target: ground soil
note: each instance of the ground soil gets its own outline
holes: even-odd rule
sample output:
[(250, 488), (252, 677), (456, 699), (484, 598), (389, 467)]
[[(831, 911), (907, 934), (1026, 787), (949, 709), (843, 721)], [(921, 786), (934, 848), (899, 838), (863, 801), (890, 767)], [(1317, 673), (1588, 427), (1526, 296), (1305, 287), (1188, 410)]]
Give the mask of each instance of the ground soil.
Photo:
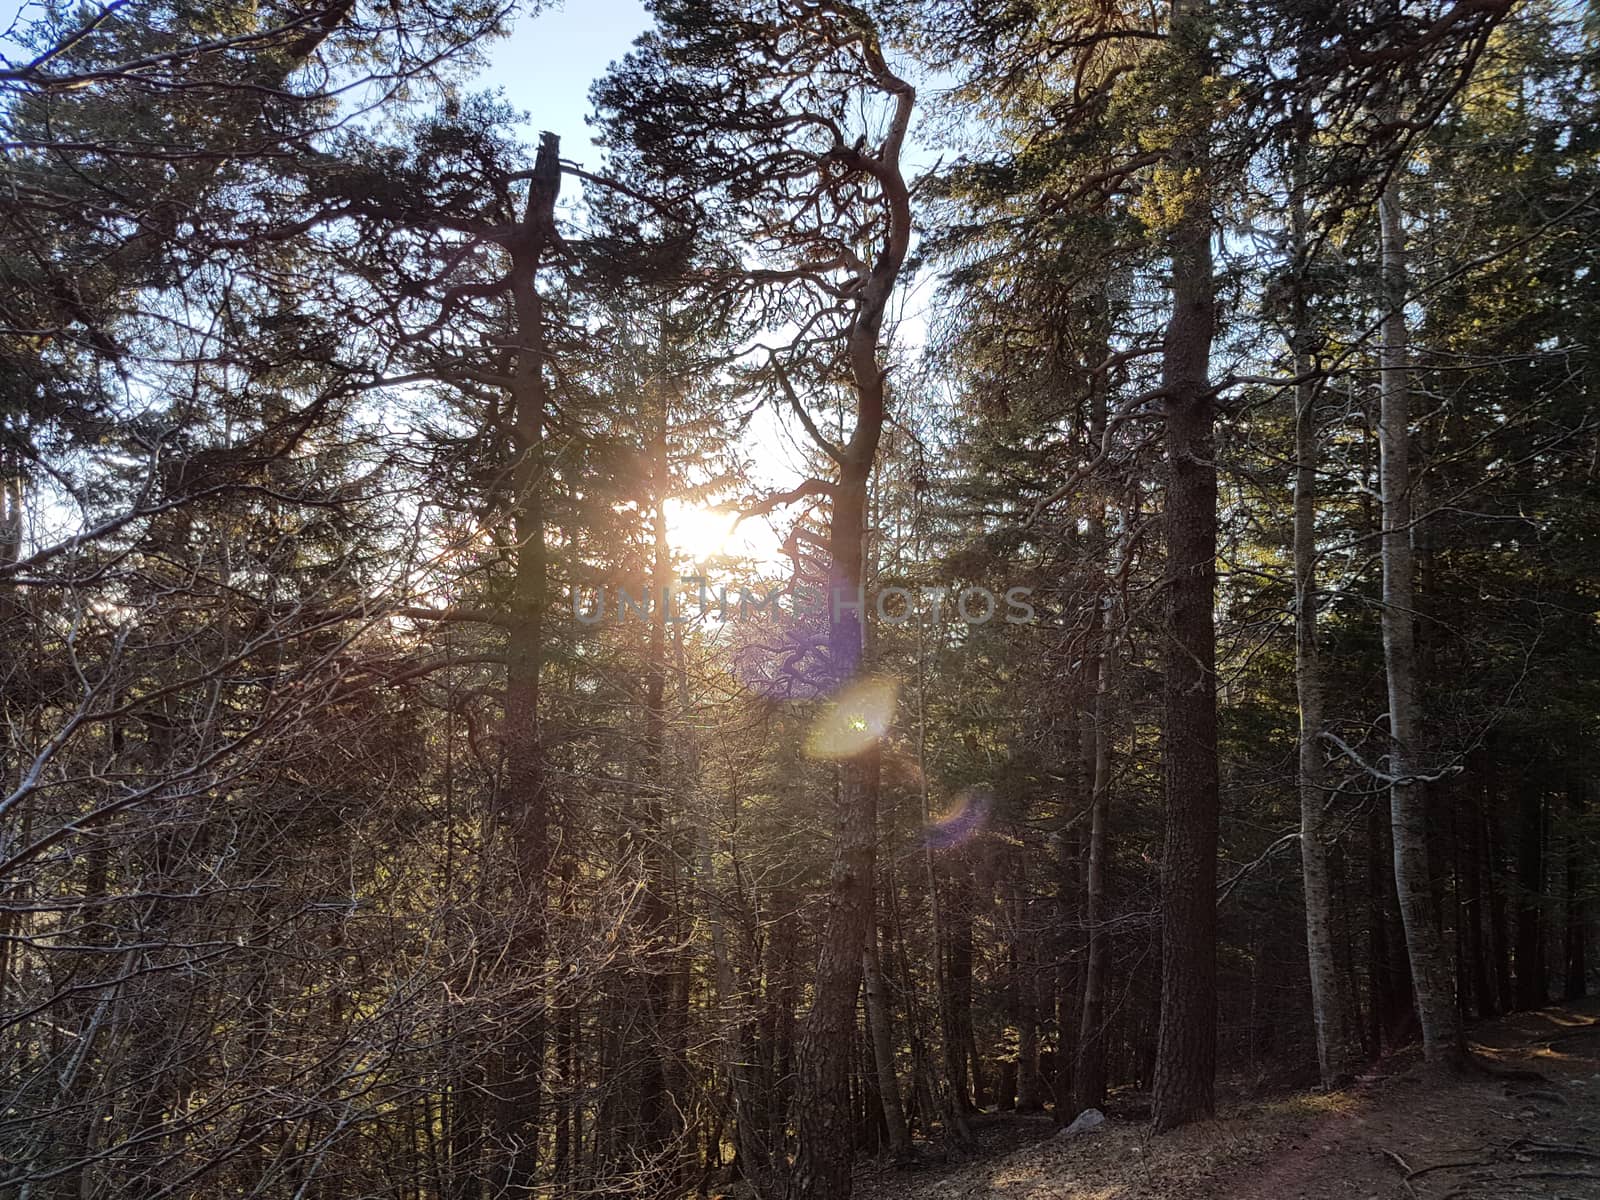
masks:
[(1522, 1014), (1474, 1027), (1471, 1037), (1477, 1061), (1518, 1078), (1484, 1072), (1440, 1082), (1425, 1073), (1415, 1052), (1394, 1056), (1346, 1091), (1330, 1094), (1309, 1092), (1231, 1104), (1214, 1120), (1156, 1138), (1143, 1121), (1112, 1120), (1099, 1131), (1070, 1138), (1057, 1135), (1049, 1117), (980, 1116), (974, 1120), (979, 1149), (965, 1161), (908, 1168), (866, 1167), (857, 1175), (855, 1195), (863, 1200), (1506, 1200), (1600, 1199), (1600, 1003), (1588, 1002)]

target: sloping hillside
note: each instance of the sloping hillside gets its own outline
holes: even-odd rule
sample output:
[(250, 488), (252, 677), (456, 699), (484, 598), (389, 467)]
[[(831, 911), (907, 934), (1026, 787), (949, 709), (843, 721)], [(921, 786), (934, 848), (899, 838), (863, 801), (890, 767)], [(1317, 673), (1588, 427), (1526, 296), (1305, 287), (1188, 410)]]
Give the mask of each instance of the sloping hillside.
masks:
[(1304, 1094), (1234, 1107), (1215, 1121), (1157, 1138), (1143, 1125), (1112, 1122), (1098, 1132), (1071, 1138), (1057, 1136), (944, 1171), (870, 1173), (859, 1181), (859, 1194), (883, 1200), (1191, 1200), (1203, 1197), (1254, 1200), (1511, 1200), (1536, 1197), (1600, 1198), (1600, 1005), (1592, 1003), (1515, 1016), (1474, 1029), (1473, 1042), (1483, 1060), (1509, 1071), (1539, 1073), (1543, 1083), (1485, 1074), (1441, 1085), (1427, 1080), (1410, 1054), (1388, 1060), (1353, 1089), (1333, 1095)]

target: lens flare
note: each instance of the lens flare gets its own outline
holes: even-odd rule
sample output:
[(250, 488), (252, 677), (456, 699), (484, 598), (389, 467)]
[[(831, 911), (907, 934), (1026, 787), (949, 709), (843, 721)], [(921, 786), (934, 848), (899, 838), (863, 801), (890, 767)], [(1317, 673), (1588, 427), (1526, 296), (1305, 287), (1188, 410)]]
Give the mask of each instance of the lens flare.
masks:
[(806, 752), (810, 757), (829, 760), (850, 758), (867, 750), (887, 732), (893, 715), (898, 684), (892, 679), (869, 679), (852, 684), (830, 701), (811, 728), (807, 737)]
[(956, 808), (933, 821), (924, 831), (925, 843), (934, 850), (950, 849), (969, 841), (986, 827), (992, 806), (992, 797), (986, 790), (972, 789), (962, 795)]

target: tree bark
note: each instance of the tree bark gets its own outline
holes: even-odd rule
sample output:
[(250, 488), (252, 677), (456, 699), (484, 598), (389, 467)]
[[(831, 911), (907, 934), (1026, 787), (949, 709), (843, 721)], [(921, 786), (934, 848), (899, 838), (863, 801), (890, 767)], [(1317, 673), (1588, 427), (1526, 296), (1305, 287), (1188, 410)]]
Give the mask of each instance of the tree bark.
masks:
[(1548, 984), (1544, 944), (1545, 842), (1544, 798), (1534, 783), (1525, 779), (1522, 784), (1517, 844), (1518, 892), (1514, 956), (1517, 1009), (1529, 1010), (1541, 1007), (1548, 1001)]
[(1005, 889), (1010, 940), (1008, 985), (1012, 1019), (1017, 1032), (1017, 1050), (1014, 1097), (1016, 1111), (1038, 1111), (1041, 1107), (1036, 989), (1037, 972), (1033, 944), (1037, 932), (1029, 927), (1028, 885), (1025, 847), (1019, 845), (1014, 855)]
[[(828, 911), (811, 1004), (800, 1039), (795, 1114), (797, 1152), (788, 1183), (788, 1200), (847, 1200), (851, 1193), (850, 1057), (863, 955), (871, 921), (881, 749), (875, 741), (861, 752), (840, 762)], [(882, 325), (909, 246), (912, 226), (909, 189), (901, 173), (900, 156), (916, 96), (913, 87), (890, 72), (873, 37), (861, 46), (879, 88), (893, 106), (889, 130), (869, 172), (881, 190), (886, 219), (882, 249), (856, 289), (857, 303), (844, 351), (855, 396), (855, 426), (838, 455), (826, 559), (829, 572), (829, 649), (835, 681), (841, 690), (860, 675), (864, 650), (864, 545), (869, 484), (886, 416), (886, 371), (880, 361)]]
[(1475, 1011), (1478, 1018), (1489, 1019), (1499, 1015), (1485, 933), (1487, 915), (1486, 890), (1484, 885), (1485, 863), (1484, 823), (1478, 796), (1475, 790), (1467, 789), (1462, 798), (1462, 816), (1466, 826), (1462, 853), (1464, 860), (1462, 884), (1464, 891), (1461, 907), (1461, 919), (1465, 926), (1465, 951), (1469, 961), (1467, 974), (1474, 994)]
[[(1081, 759), (1088, 797), (1089, 831), (1082, 916), (1087, 936), (1076, 1037), (1071, 1048), (1070, 1071), (1071, 1091), (1058, 1089), (1057, 1119), (1068, 1119), (1090, 1107), (1103, 1107), (1107, 1088), (1106, 1002), (1111, 954), (1107, 899), (1109, 871), (1110, 691), (1115, 657), (1111, 640), (1112, 582), (1109, 566), (1104, 492), (1095, 488), (1090, 504), (1085, 541), (1090, 557), (1091, 598), (1094, 608), (1089, 629), (1084, 676), (1088, 693), (1081, 733)], [(1091, 460), (1104, 444), (1107, 416), (1107, 385), (1104, 376), (1095, 374), (1089, 389), (1085, 449)], [(1101, 297), (1102, 335), (1093, 342), (1096, 359), (1102, 361), (1110, 352), (1110, 305)], [(1067, 1059), (1067, 1023), (1063, 1019), (1061, 1057)]]
[(1587, 810), (1584, 777), (1576, 766), (1571, 770), (1568, 780), (1568, 810), (1569, 824), (1566, 842), (1565, 869), (1565, 962), (1563, 998), (1569, 1002), (1587, 997), (1587, 894), (1583, 858), (1582, 826)]
[(500, 810), (512, 844), (511, 894), (520, 907), (510, 915), (511, 945), (505, 961), (535, 978), (517, 981), (507, 1019), (511, 1027), (492, 1077), (494, 1147), (490, 1178), (493, 1187), (505, 1192), (532, 1188), (537, 1166), (546, 1034), (541, 983), (546, 946), (545, 901), (550, 852), (547, 791), (540, 736), (539, 702), (546, 578), (543, 439), (549, 399), (545, 374), (546, 344), (543, 303), (536, 279), (545, 255), (556, 239), (554, 210), (560, 186), (559, 138), (542, 134), (522, 223), (511, 243), (511, 284), (518, 343), (512, 390), (512, 436), (518, 458), (513, 472), (512, 523), (516, 544), (507, 657), (503, 737), (505, 763)]
[[(1207, 130), (1196, 128), (1181, 140), (1175, 166), (1202, 179), (1171, 236), (1172, 308), (1163, 346), (1162, 384), (1166, 439), (1167, 628), (1164, 651), (1165, 691), (1164, 763), (1166, 820), (1161, 873), (1162, 953), (1161, 1019), (1152, 1092), (1154, 1127), (1162, 1132), (1213, 1115), (1216, 1054), (1216, 860), (1218, 841), (1218, 787), (1214, 603), (1216, 575), (1217, 479), (1213, 442), (1214, 400), (1209, 381), (1209, 362), (1215, 322), (1211, 211), (1204, 193)], [(1192, 80), (1202, 79), (1209, 54), (1209, 33), (1201, 0), (1173, 0), (1173, 37), (1193, 65)]]
[(1394, 891), (1393, 855), (1386, 816), (1375, 808), (1369, 813), (1368, 838), (1369, 957), (1368, 968), (1369, 991), (1368, 1041), (1372, 1055), (1379, 1055), (1385, 1046), (1399, 1045), (1398, 1030), (1405, 1025), (1412, 1010), (1409, 970), (1398, 920), (1398, 903)]
[(973, 1111), (985, 1102), (982, 1072), (971, 1050), (974, 1040), (972, 1013), (974, 948), (973, 939), (973, 913), (975, 886), (969, 848), (962, 847), (952, 854), (951, 886), (946, 891), (948, 903), (944, 908), (948, 959), (945, 970), (949, 997), (949, 1025), (946, 1035), (946, 1050), (956, 1104), (961, 1111)]
[(901, 1159), (910, 1153), (910, 1136), (900, 1092), (895, 1060), (891, 1005), (879, 958), (876, 929), (869, 927), (862, 963), (872, 1050), (888, 1143), (887, 1148), (892, 1158)]
[[(934, 847), (931, 841), (925, 841), (923, 852), (932, 938), (931, 955), (934, 967), (940, 1041), (946, 1073), (945, 1084), (931, 1083), (938, 1092), (938, 1104), (948, 1135), (964, 1146), (972, 1140), (964, 1115), (968, 1105), (960, 1050), (951, 989), (945, 926)], [(923, 618), (919, 609), (916, 619), (918, 754), (917, 762), (922, 821), (925, 827), (932, 823), (928, 781), (925, 647)], [(919, 558), (921, 547), (920, 532), (918, 538)]]
[(1335, 911), (1326, 812), (1330, 791), (1326, 786), (1320, 740), (1324, 718), (1324, 684), (1318, 633), (1316, 506), (1316, 479), (1321, 456), (1321, 439), (1315, 411), (1320, 386), (1310, 378), (1313, 364), (1307, 277), (1309, 248), (1302, 159), (1306, 144), (1297, 139), (1292, 214), (1294, 246), (1294, 372), (1299, 381), (1295, 388), (1295, 466), (1293, 533), (1296, 650), (1295, 679), (1299, 713), (1298, 754), (1302, 868), (1308, 960), (1320, 1075), (1323, 1086), (1331, 1088), (1352, 1074), (1360, 1055), (1335, 953), (1334, 933)]
[(669, 1064), (675, 1049), (669, 1034), (673, 999), (672, 942), (668, 896), (670, 864), (664, 806), (666, 788), (666, 730), (667, 622), (673, 575), (665, 506), (671, 482), (667, 443), (668, 407), (665, 395), (658, 395), (659, 410), (651, 415), (651, 508), (653, 555), (650, 590), (652, 603), (647, 655), (643, 747), (643, 795), (633, 814), (631, 835), (639, 871), (638, 933), (643, 962), (635, 966), (642, 972), (638, 997), (643, 1010), (629, 1023), (634, 1035), (627, 1068), (633, 1076), (637, 1121), (626, 1149), (641, 1163), (646, 1196), (670, 1191), (669, 1164), (662, 1160), (675, 1132), (675, 1112), (669, 1089)]
[(1380, 367), (1380, 483), (1382, 518), (1383, 633), (1390, 720), (1390, 817), (1395, 881), (1427, 1063), (1454, 1066), (1464, 1058), (1464, 1043), (1448, 957), (1441, 934), (1434, 923), (1425, 795), (1420, 786), (1422, 733), (1414, 621), (1415, 612), (1410, 471), (1410, 382), (1405, 307), (1408, 291), (1403, 225), (1396, 187), (1392, 182), (1379, 199), (1384, 315)]
[(1102, 597), (1096, 632), (1095, 693), (1092, 711), (1092, 747), (1089, 848), (1085, 892), (1084, 923), (1089, 932), (1078, 1037), (1073, 1072), (1072, 1108), (1077, 1112), (1104, 1106), (1108, 1082), (1106, 1057), (1107, 995), (1110, 970), (1112, 939), (1108, 924), (1110, 765), (1109, 695), (1113, 668), (1112, 648), (1105, 644), (1109, 618), (1108, 597)]
[(1109, 736), (1105, 726), (1108, 716), (1105, 700), (1109, 664), (1103, 655), (1098, 670), (1100, 680), (1095, 709), (1095, 750), (1090, 819), (1090, 837), (1084, 917), (1089, 932), (1078, 1040), (1073, 1075), (1072, 1107), (1078, 1112), (1103, 1106), (1108, 1082), (1106, 1058), (1107, 995), (1110, 969), (1112, 938), (1108, 927), (1109, 833)]
[[(863, 955), (871, 916), (880, 752), (875, 745), (841, 763), (834, 807), (834, 861), (831, 873), (828, 915), (816, 970), (813, 1000), (800, 1035), (795, 1120), (799, 1148), (789, 1182), (790, 1200), (829, 1200), (850, 1195), (850, 1149), (855, 1142), (851, 1119), (850, 1048), (853, 1043)], [(860, 584), (867, 473), (860, 462), (848, 465), (835, 495), (830, 555), (836, 587), (852, 595)], [(850, 615), (832, 622), (832, 647), (838, 661), (851, 663), (851, 676), (859, 664), (862, 642), (858, 616)]]
[(1498, 806), (1500, 795), (1496, 740), (1492, 736), (1486, 739), (1484, 758), (1483, 795), (1483, 827), (1485, 835), (1486, 873), (1485, 879), (1489, 894), (1489, 916), (1490, 952), (1498, 1004), (1502, 1014), (1514, 1008), (1511, 967), (1507, 899), (1502, 879), (1504, 863), (1504, 839)]

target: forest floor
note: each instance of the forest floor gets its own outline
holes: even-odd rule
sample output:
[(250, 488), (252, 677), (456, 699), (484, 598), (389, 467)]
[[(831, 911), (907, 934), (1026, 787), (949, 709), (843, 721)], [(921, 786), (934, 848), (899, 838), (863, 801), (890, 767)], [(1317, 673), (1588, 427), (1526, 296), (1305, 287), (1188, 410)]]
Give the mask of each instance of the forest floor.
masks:
[(1391, 1057), (1350, 1089), (1334, 1094), (1303, 1093), (1226, 1105), (1217, 1119), (1158, 1138), (1144, 1122), (1111, 1120), (1097, 1131), (1068, 1138), (1057, 1135), (1048, 1117), (978, 1116), (979, 1155), (955, 1165), (861, 1171), (855, 1193), (864, 1200), (1471, 1200), (1600, 1199), (1600, 1003), (1588, 1002), (1521, 1014), (1473, 1027), (1470, 1037), (1479, 1060), (1509, 1072), (1537, 1072), (1543, 1082), (1476, 1074), (1440, 1084), (1424, 1076), (1416, 1050)]

